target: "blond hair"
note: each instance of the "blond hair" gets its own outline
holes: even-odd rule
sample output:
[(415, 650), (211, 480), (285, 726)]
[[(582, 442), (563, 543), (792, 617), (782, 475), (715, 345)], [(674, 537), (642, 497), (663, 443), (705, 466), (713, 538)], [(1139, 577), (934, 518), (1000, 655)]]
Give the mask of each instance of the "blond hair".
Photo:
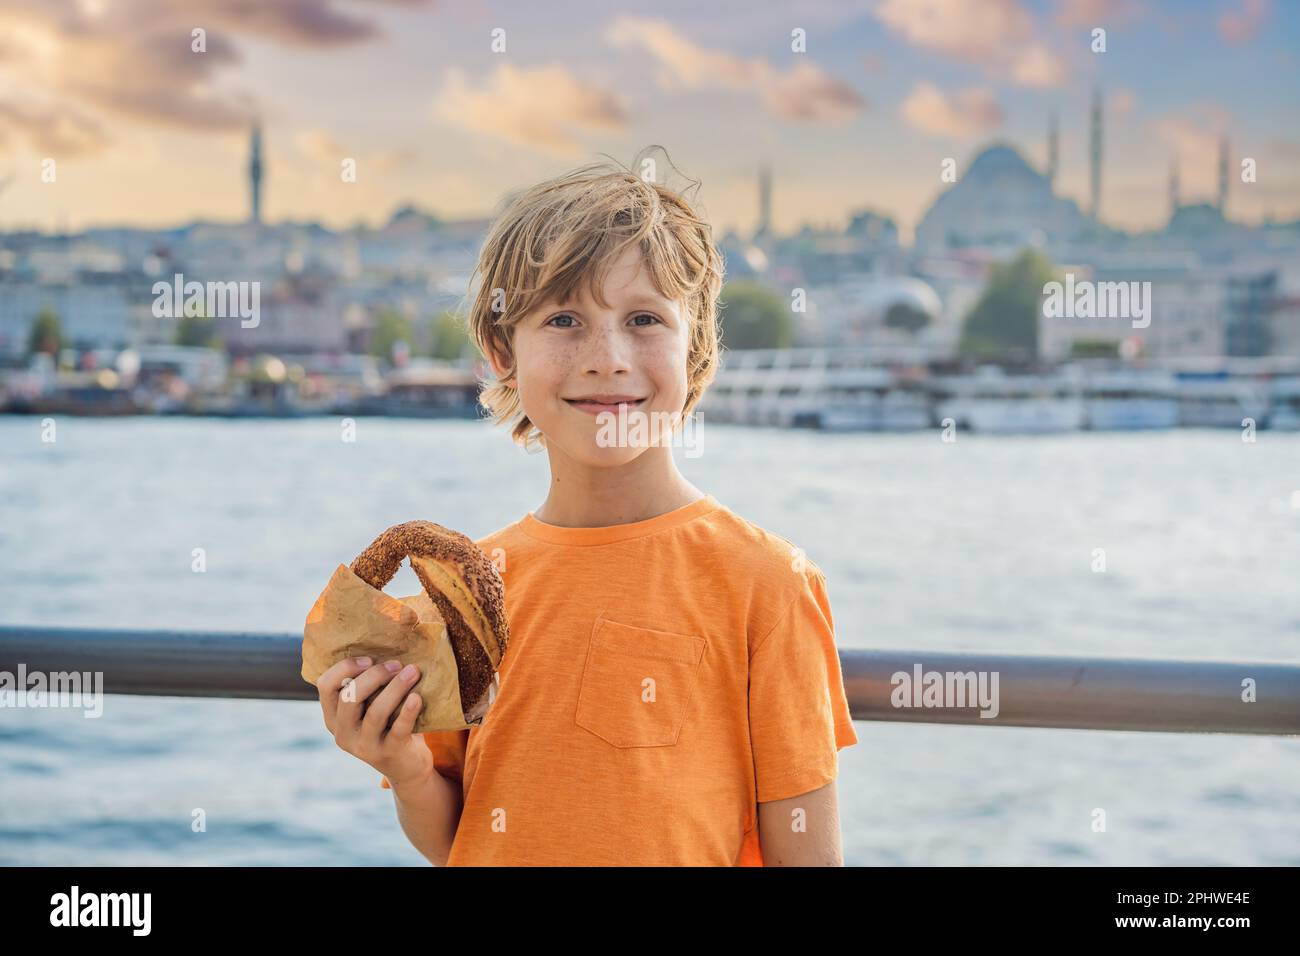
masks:
[[(725, 266), (711, 239), (711, 227), (678, 192), (610, 163), (592, 163), (534, 186), (513, 197), (489, 230), (472, 277), (482, 277), (468, 312), (468, 333), (485, 358), (495, 353), (507, 367), (506, 379), (518, 371), (513, 345), (515, 324), (545, 301), (569, 302), (583, 281), (598, 303), (605, 305), (601, 292), (605, 276), (626, 248), (637, 244), (658, 293), (686, 306), (689, 329), (686, 402), (680, 412), (683, 420), (691, 414), (716, 374), (720, 349), (717, 306)], [(545, 445), (545, 438), (523, 411), (517, 388), (498, 379), (481, 382), (480, 402), (489, 410), (494, 424), (509, 424), (512, 439), (526, 448)]]

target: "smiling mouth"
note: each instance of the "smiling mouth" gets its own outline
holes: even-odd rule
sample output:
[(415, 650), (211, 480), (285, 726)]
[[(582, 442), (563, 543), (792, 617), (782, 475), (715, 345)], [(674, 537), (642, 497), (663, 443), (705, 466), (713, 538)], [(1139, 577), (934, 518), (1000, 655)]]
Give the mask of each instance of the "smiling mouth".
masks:
[(615, 402), (601, 402), (593, 400), (565, 399), (566, 402), (576, 409), (585, 412), (593, 413), (604, 412), (617, 412), (625, 408), (634, 408), (645, 402), (645, 398), (632, 400), (627, 400)]

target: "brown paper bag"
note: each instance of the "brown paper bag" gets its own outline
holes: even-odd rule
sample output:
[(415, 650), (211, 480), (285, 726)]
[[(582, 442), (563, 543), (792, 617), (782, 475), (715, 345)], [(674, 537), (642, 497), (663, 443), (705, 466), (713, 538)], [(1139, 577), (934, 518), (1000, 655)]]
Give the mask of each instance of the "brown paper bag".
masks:
[(468, 709), (463, 709), (459, 689), (457, 667), (445, 624), (436, 606), (424, 592), (397, 599), (368, 584), (341, 563), (309, 612), (304, 628), (302, 677), (314, 686), (326, 669), (345, 657), (370, 656), (375, 663), (396, 659), (404, 664), (413, 663), (420, 669), (420, 679), (413, 688), (425, 702), (413, 728), (414, 733), (463, 729), (480, 724), (500, 688), (497, 674), (481, 699)]

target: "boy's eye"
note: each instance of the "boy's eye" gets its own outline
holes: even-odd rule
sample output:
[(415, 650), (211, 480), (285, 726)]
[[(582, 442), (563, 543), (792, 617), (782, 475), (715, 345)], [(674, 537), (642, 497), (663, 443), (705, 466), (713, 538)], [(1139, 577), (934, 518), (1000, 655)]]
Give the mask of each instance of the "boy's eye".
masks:
[[(633, 318), (634, 324), (642, 326), (653, 324), (659, 321), (658, 317), (650, 313), (638, 313)], [(560, 323), (555, 327), (572, 328), (573, 316), (566, 313), (561, 314), (551, 317), (546, 324), (550, 324), (555, 323), (559, 320), (568, 320)], [(643, 318), (651, 321), (643, 323), (638, 320)]]

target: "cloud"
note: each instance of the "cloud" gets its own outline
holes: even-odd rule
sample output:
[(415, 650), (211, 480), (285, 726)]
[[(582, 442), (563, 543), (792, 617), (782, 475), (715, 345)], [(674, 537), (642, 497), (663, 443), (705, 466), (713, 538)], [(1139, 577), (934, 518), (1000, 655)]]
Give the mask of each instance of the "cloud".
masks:
[[(351, 0), (13, 0), (0, 0), (0, 85), (37, 90), (44, 104), (39, 112), (11, 107), (0, 113), (0, 136), (30, 142), (43, 148), (61, 144), (60, 152), (89, 152), (108, 144), (113, 119), (124, 119), (199, 131), (227, 131), (246, 127), (258, 113), (252, 96), (218, 88), (222, 74), (242, 61), (240, 36), (250, 35), (282, 45), (327, 49), (371, 39), (381, 33), (374, 17), (348, 11), (361, 5)], [(191, 50), (191, 30), (206, 30), (206, 52)], [(370, 0), (390, 6), (420, 6), (426, 0)]]
[(331, 0), (189, 0), (183, 3), (173, 0), (170, 4), (178, 13), (189, 18), (194, 25), (210, 29), (214, 26), (249, 33), (286, 44), (304, 46), (335, 46), (371, 39), (380, 32), (373, 21), (348, 14), (337, 8)]
[(800, 61), (792, 70), (764, 86), (762, 92), (764, 104), (772, 114), (790, 121), (814, 123), (833, 123), (845, 121), (858, 114), (866, 105), (866, 101), (851, 88), (809, 63)]
[(580, 81), (561, 64), (524, 70), (501, 64), (484, 87), (471, 88), (460, 69), (450, 68), (434, 104), (434, 114), (443, 121), (500, 139), (566, 156), (581, 154), (583, 150), (572, 128), (619, 130), (628, 123), (625, 107), (615, 95)]
[(60, 110), (37, 108), (10, 102), (0, 101), (0, 144), (7, 144), (12, 136), (20, 136), (32, 145), (39, 153), (62, 157), (95, 152), (107, 144), (107, 137), (97, 123), (87, 117)]
[(1034, 19), (1018, 0), (985, 0), (975, 3), (964, 0), (886, 0), (873, 12), (890, 30), (915, 46), (957, 60), (981, 65), (996, 78), (1029, 88), (1048, 89), (1063, 86), (1067, 73), (1060, 58), (1041, 40), (1035, 38)]
[(1116, 88), (1112, 94), (1110, 104), (1110, 111), (1117, 116), (1126, 116), (1132, 113), (1136, 104), (1135, 94), (1128, 88)]
[(1219, 152), (1220, 139), (1226, 133), (1232, 117), (1224, 108), (1212, 103), (1193, 104), (1180, 114), (1169, 114), (1152, 120), (1149, 126), (1153, 133), (1179, 158), (1193, 167), (1206, 166), (1215, 162)]
[(1105, 27), (1112, 23), (1121, 21), (1136, 14), (1139, 9), (1129, 0), (1062, 0), (1057, 8), (1056, 21), (1066, 27)]
[(1258, 32), (1269, 12), (1269, 0), (1241, 0), (1240, 12), (1232, 11), (1225, 12), (1218, 21), (1219, 33), (1226, 42), (1233, 44), (1244, 44), (1250, 41)]
[(363, 154), (342, 144), (328, 131), (317, 128), (297, 130), (292, 139), (291, 162), (309, 164), (319, 168), (335, 178), (338, 174), (343, 159), (356, 159), (359, 169), (371, 169), (384, 173), (391, 172), (414, 162), (419, 156), (418, 150), (409, 147)]
[(797, 122), (834, 123), (850, 119), (867, 107), (867, 101), (850, 86), (826, 73), (801, 54), (794, 54), (796, 66), (781, 73), (760, 57), (747, 59), (699, 46), (677, 32), (673, 26), (663, 21), (631, 17), (618, 17), (606, 30), (606, 40), (619, 47), (642, 47), (658, 61), (657, 82), (666, 89), (716, 88), (742, 91), (755, 90), (768, 113), (783, 119)]
[(347, 149), (336, 141), (327, 131), (319, 129), (298, 130), (293, 139), (293, 144), (297, 152), (310, 162), (326, 165), (336, 166), (345, 158), (354, 156)]
[(375, 155), (367, 161), (382, 173), (389, 173), (416, 163), (420, 157), (420, 153), (418, 149), (410, 147), (384, 151)]
[(900, 107), (900, 113), (911, 126), (926, 132), (943, 136), (966, 138), (982, 134), (1001, 125), (1005, 116), (990, 90), (980, 88), (963, 90), (950, 97), (933, 84), (922, 81), (913, 88)]
[(965, 0), (886, 0), (875, 11), (875, 15), (891, 29), (915, 45), (959, 59), (975, 62), (993, 62), (1006, 56), (1009, 48), (1029, 40), (1032, 32), (1032, 19), (1016, 0), (984, 0), (976, 4)]
[(1042, 45), (1031, 45), (1020, 52), (1012, 68), (1012, 75), (1015, 81), (1023, 86), (1044, 89), (1060, 87), (1065, 81), (1065, 72), (1059, 59)]

